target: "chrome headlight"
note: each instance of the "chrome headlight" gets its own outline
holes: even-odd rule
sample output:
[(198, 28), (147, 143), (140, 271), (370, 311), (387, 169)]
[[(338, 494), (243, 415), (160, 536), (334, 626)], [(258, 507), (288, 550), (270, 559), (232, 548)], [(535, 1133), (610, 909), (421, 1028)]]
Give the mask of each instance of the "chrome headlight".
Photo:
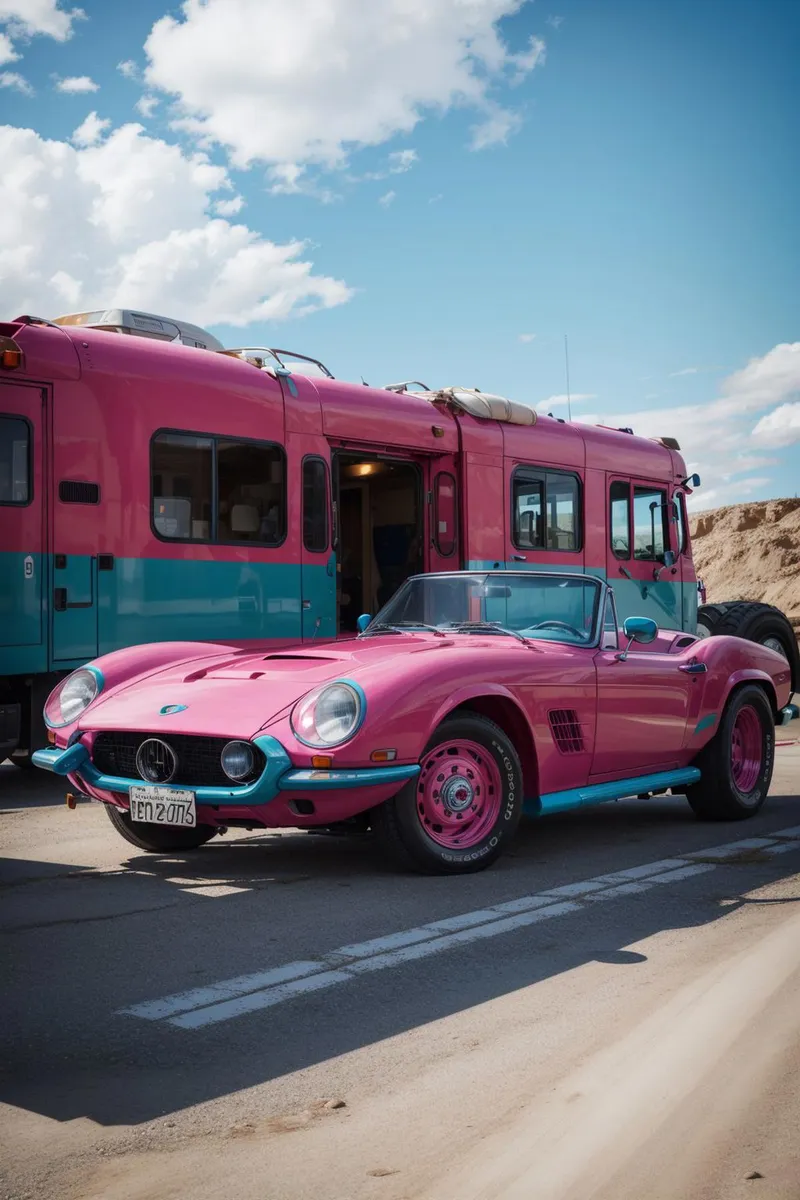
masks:
[(72, 724), (94, 700), (102, 688), (102, 677), (99, 672), (88, 668), (80, 668), (71, 674), (58, 685), (49, 696), (44, 708), (45, 723), (51, 728), (60, 728)]
[(347, 741), (359, 729), (365, 714), (365, 703), (361, 690), (348, 683), (336, 682), (314, 691), (298, 703), (291, 716), (291, 726), (296, 737), (305, 744), (317, 748), (333, 747)]
[(249, 742), (240, 740), (229, 741), (223, 748), (220, 760), (224, 773), (233, 781), (239, 783), (249, 780), (253, 775), (255, 768), (255, 756), (253, 748)]

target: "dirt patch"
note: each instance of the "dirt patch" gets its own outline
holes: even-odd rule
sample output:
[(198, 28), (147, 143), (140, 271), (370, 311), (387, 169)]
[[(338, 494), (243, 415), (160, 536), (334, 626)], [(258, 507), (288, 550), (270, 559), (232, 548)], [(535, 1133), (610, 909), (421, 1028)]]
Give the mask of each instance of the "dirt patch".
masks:
[(786, 498), (725, 507), (697, 514), (690, 521), (693, 555), (698, 576), (706, 585), (708, 603), (739, 600), (759, 601), (774, 605), (786, 614), (800, 634), (800, 498)]

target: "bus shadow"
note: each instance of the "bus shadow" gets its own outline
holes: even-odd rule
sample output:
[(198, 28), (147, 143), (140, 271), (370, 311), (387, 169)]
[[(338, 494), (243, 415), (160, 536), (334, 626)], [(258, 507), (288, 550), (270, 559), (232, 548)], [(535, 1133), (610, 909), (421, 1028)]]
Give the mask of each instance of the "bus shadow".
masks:
[[(530, 1005), (536, 1005), (536, 985), (595, 961), (626, 970), (640, 968), (647, 956), (629, 948), (665, 931), (700, 929), (750, 904), (800, 905), (800, 885), (788, 895), (762, 899), (747, 893), (797, 877), (799, 856), (796, 852), (761, 861), (756, 853), (694, 879), (599, 903), (469, 946), (382, 971), (200, 1030), (191, 1031), (121, 1013), (105, 994), (104, 973), (118, 969), (120, 957), (134, 955), (149, 979), (152, 955), (170, 955), (168, 942), (139, 933), (129, 946), (121, 946), (110, 921), (93, 945), (94, 963), (61, 961), (50, 992), (36, 996), (36, 1013), (7, 1050), (5, 1071), (0, 1076), (0, 1100), (62, 1122), (85, 1116), (103, 1126), (140, 1124), (302, 1071), (524, 989), (530, 989)], [(291, 875), (364, 890), (377, 881), (384, 912), (383, 933), (409, 926), (394, 910), (401, 892), (421, 885), (430, 887), (429, 920), (443, 915), (442, 898), (454, 914), (541, 888), (529, 869), (539, 860), (564, 859), (556, 884), (589, 876), (568, 857), (594, 838), (617, 846), (614, 853), (603, 853), (603, 871), (610, 872), (649, 860), (638, 846), (672, 823), (684, 853), (765, 833), (800, 821), (800, 797), (771, 797), (769, 821), (749, 821), (746, 828), (698, 826), (689, 816), (684, 824), (672, 802), (633, 805), (604, 817), (599, 810), (525, 826), (513, 857), (482, 877), (481, 895), (447, 894), (448, 881), (401, 878), (378, 864), (368, 842), (294, 836), (244, 839), (194, 858), (134, 856), (128, 863), (165, 882), (180, 870), (185, 880), (262, 881), (291, 867)], [(234, 893), (207, 910), (201, 925), (192, 916), (197, 986), (236, 975), (271, 961), (264, 948), (269, 918), (250, 930), (236, 915), (242, 896)], [(87, 999), (84, 1012), (74, 1011), (65, 994), (65, 975), (80, 971)], [(163, 986), (170, 973), (168, 960), (153, 991), (139, 988), (149, 1000), (187, 986)], [(238, 959), (231, 960), (230, 941), (239, 938)], [(336, 893), (324, 892), (317, 903), (332, 903)], [(662, 838), (656, 855), (667, 858)], [(350, 894), (347, 904), (363, 902)]]

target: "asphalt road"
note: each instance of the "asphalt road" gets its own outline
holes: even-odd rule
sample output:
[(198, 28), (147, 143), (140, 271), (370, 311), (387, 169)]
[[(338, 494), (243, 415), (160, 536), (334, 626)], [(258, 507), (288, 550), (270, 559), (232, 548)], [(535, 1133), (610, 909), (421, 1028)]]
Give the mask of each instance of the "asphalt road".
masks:
[(481, 875), (452, 879), (398, 876), (376, 859), (368, 841), (295, 834), (228, 836), (191, 855), (146, 856), (120, 840), (97, 805), (66, 810), (57, 780), (0, 766), (0, 826), (3, 844), (0, 999), (0, 1197), (16, 1200), (306, 1200), (644, 1200), (799, 1200), (800, 1177), (800, 744), (780, 747), (770, 799), (757, 819), (732, 825), (701, 825), (681, 797), (618, 803), (525, 825), (513, 854)]

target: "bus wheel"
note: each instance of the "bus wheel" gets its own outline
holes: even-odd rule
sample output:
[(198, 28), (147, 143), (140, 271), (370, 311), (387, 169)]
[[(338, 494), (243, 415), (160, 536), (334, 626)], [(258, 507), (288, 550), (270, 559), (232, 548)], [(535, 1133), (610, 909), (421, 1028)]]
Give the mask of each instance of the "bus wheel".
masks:
[(711, 632), (715, 635), (739, 636), (764, 645), (778, 652), (787, 660), (791, 669), (793, 690), (800, 690), (800, 651), (795, 633), (787, 617), (774, 606), (756, 602), (735, 602), (724, 605), (725, 610)]
[(438, 727), (421, 756), (419, 773), (397, 795), (372, 812), (372, 830), (385, 852), (402, 868), (426, 874), (456, 874), (476, 872), (489, 866), (505, 850), (516, 832), (523, 806), (522, 772), (518, 756), (508, 736), (489, 719), (467, 713), (450, 716)]
[(198, 825), (193, 828), (184, 828), (132, 821), (128, 812), (108, 803), (104, 807), (109, 818), (116, 831), (129, 843), (142, 850), (153, 853), (163, 853), (197, 849), (214, 837), (217, 832), (216, 827), (208, 825)]
[(701, 779), (687, 789), (687, 798), (695, 814), (701, 819), (717, 821), (746, 819), (756, 814), (765, 802), (773, 771), (775, 740), (774, 716), (769, 702), (762, 688), (753, 684), (742, 687), (733, 693), (724, 711), (716, 734), (698, 756), (695, 764), (701, 771)]
[(731, 605), (727, 603), (701, 605), (698, 609), (697, 620), (698, 627), (697, 636), (702, 637), (711, 636), (715, 631), (718, 623)]

